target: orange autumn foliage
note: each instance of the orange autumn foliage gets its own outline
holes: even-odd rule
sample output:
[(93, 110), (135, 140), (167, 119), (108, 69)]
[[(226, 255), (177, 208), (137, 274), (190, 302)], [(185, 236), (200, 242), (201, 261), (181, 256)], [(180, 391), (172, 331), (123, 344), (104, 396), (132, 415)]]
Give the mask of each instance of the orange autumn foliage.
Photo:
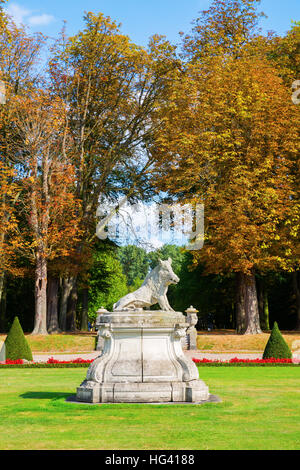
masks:
[(25, 176), (21, 179), (20, 184), (23, 190), (22, 210), (26, 217), (27, 223), (23, 230), (23, 235), (27, 242), (27, 247), (33, 254), (38, 250), (42, 250), (44, 256), (49, 260), (70, 255), (79, 239), (80, 201), (75, 198), (75, 170), (67, 156), (66, 147), (62, 148), (66, 141), (65, 106), (59, 99), (52, 100), (44, 91), (28, 97), (15, 98), (15, 107), (14, 122), (17, 128), (15, 150), (19, 152), (21, 161), (25, 169)]
[[(281, 267), (288, 268), (290, 261), (291, 240), (285, 227), (293, 222), (290, 218), (295, 211), (295, 201), (297, 190), (293, 168), (298, 160), (299, 150), (298, 121), (299, 112), (291, 101), (290, 95), (275, 69), (263, 58), (245, 56), (238, 59), (215, 57), (203, 64), (189, 64), (184, 74), (175, 80), (167, 105), (162, 107), (161, 112), (165, 113), (165, 127), (153, 150), (158, 158), (155, 175), (159, 180), (160, 188), (189, 202), (201, 202), (205, 204), (205, 229), (206, 237), (203, 250), (194, 253), (194, 263), (205, 261), (208, 272), (216, 273), (233, 271), (249, 273), (255, 268), (262, 270)], [(295, 243), (299, 233), (294, 225), (295, 232), (293, 239)]]
[(15, 171), (0, 160), (0, 274), (1, 276), (5, 271), (15, 275), (21, 274), (22, 270), (18, 268), (15, 262), (16, 250), (23, 244), (19, 233), (18, 232), (18, 222), (16, 216), (15, 206), (19, 190), (17, 183), (15, 181)]

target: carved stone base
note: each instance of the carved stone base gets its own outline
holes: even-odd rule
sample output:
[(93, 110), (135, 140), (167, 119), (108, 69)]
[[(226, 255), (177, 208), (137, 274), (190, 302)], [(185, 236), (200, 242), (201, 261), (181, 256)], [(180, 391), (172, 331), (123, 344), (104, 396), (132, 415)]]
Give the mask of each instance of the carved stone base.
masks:
[(77, 400), (82, 402), (95, 403), (117, 403), (200, 402), (208, 399), (209, 395), (208, 387), (199, 378), (198, 370), (193, 361), (186, 357), (182, 351), (181, 340), (186, 334), (186, 330), (189, 326), (185, 321), (185, 317), (179, 312), (151, 311), (131, 311), (118, 311), (111, 313), (107, 312), (99, 316), (96, 323), (100, 336), (105, 339), (102, 355), (95, 359), (88, 369), (86, 380), (77, 389)]
[(143, 383), (117, 383), (97, 384), (86, 381), (81, 386), (77, 388), (77, 401), (92, 403), (146, 403), (191, 402), (199, 402), (207, 400), (209, 396), (208, 389), (204, 382), (195, 380), (187, 383), (179, 382)]

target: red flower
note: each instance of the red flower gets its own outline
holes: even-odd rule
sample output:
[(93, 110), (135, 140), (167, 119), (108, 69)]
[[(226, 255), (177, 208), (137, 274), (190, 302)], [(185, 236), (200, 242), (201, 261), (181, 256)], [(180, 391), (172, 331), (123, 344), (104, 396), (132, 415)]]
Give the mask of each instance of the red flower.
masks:
[(203, 359), (199, 359), (193, 358), (194, 363), (224, 363), (222, 362), (229, 363), (246, 363), (261, 364), (266, 363), (264, 364), (271, 363), (293, 363), (292, 359), (279, 359), (275, 358), (263, 359), (256, 358), (258, 359), (240, 359), (236, 357), (229, 360), (230, 361), (210, 360), (205, 358)]
[(6, 359), (5, 364), (23, 364), (23, 360), (21, 359), (14, 360), (8, 359)]
[(89, 363), (93, 362), (93, 359), (89, 360), (84, 360), (86, 359), (79, 358), (69, 361), (60, 361), (52, 357), (48, 359), (47, 363), (50, 364), (64, 364), (81, 363)]

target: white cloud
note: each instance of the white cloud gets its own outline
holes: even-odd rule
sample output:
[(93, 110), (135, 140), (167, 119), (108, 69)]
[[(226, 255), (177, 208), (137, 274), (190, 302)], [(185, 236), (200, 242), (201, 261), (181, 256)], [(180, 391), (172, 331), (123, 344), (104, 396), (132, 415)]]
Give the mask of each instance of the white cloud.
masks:
[(12, 17), (14, 21), (18, 26), (22, 24), (25, 24), (26, 22), (25, 18), (29, 16), (31, 13), (31, 11), (26, 9), (19, 5), (15, 3), (11, 3), (8, 7), (4, 9), (7, 14)]
[(31, 25), (47, 25), (53, 21), (55, 20), (54, 16), (47, 14), (41, 14), (43, 15), (38, 15), (32, 16), (28, 18), (28, 23)]
[(11, 16), (14, 21), (18, 26), (27, 24), (31, 26), (44, 26), (50, 23), (55, 20), (54, 15), (44, 14), (39, 14), (41, 15), (34, 14), (35, 12), (27, 9), (16, 3), (12, 3), (5, 8), (5, 12), (10, 16)]

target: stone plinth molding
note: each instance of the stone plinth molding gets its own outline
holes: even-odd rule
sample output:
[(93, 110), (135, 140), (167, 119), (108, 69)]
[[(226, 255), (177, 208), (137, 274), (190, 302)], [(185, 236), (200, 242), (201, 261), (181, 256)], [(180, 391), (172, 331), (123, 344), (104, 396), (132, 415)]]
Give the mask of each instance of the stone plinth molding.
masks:
[(77, 401), (93, 403), (168, 402), (200, 402), (209, 399), (209, 390), (205, 383), (199, 379), (198, 369), (192, 361), (184, 355), (181, 344), (183, 338), (189, 325), (182, 313), (178, 312), (130, 310), (126, 311), (103, 312), (99, 315), (96, 322), (99, 336), (103, 339), (103, 350), (101, 355), (93, 361), (88, 370), (86, 378), (77, 390)]

